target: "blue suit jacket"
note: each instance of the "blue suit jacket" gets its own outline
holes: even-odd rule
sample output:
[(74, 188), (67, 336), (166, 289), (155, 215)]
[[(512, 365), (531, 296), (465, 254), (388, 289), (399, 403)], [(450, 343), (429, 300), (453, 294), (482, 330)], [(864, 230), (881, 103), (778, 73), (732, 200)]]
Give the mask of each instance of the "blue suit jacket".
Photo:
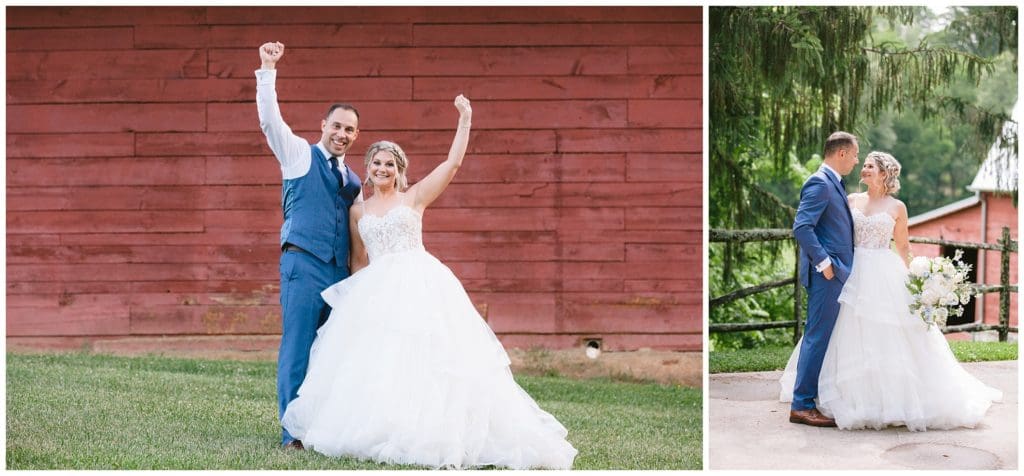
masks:
[(845, 191), (835, 177), (824, 169), (819, 169), (806, 180), (801, 190), (800, 202), (793, 226), (794, 237), (801, 249), (799, 266), (801, 283), (807, 288), (811, 273), (816, 273), (815, 266), (827, 257), (831, 258), (834, 272), (840, 283), (844, 283), (849, 275), (853, 259), (853, 223)]

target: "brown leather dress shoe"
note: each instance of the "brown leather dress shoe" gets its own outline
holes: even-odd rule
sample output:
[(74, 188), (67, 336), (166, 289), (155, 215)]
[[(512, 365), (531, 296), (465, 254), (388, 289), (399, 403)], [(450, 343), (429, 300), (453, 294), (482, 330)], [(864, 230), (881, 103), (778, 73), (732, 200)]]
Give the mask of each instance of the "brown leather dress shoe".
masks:
[(284, 449), (305, 450), (304, 449), (303, 443), (299, 440), (296, 439), (291, 441), (283, 446)]
[(821, 427), (837, 427), (835, 420), (822, 414), (816, 409), (802, 410), (791, 410), (789, 421), (793, 423), (805, 424), (807, 425)]

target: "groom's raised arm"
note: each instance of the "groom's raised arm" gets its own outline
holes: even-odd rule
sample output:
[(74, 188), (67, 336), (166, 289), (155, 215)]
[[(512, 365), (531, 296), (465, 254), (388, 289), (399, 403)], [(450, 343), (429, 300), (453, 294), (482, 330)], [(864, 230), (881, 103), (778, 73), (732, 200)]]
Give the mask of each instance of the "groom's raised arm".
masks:
[(827, 268), (830, 258), (814, 232), (814, 229), (827, 206), (829, 197), (828, 184), (819, 178), (811, 176), (801, 190), (801, 197), (793, 227), (794, 236), (798, 244), (808, 255), (812, 264), (820, 271), (824, 271), (821, 265)]
[(304, 175), (308, 172), (311, 160), (308, 142), (295, 134), (285, 122), (280, 112), (276, 90), (276, 64), (284, 54), (284, 44), (269, 42), (260, 47), (261, 69), (255, 71), (257, 82), (256, 100), (260, 126), (267, 139), (268, 144), (280, 164), (284, 178), (288, 179)]

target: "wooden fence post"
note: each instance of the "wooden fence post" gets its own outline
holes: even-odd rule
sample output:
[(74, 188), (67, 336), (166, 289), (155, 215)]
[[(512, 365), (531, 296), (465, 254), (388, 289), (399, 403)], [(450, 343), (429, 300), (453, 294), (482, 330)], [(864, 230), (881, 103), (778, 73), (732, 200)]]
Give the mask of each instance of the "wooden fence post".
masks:
[(1009, 316), (1010, 294), (1009, 266), (1010, 258), (1010, 233), (1009, 228), (1004, 226), (1002, 229), (1002, 236), (999, 243), (1002, 245), (1001, 257), (1000, 296), (999, 339), (1002, 343), (1007, 341), (1010, 324)]

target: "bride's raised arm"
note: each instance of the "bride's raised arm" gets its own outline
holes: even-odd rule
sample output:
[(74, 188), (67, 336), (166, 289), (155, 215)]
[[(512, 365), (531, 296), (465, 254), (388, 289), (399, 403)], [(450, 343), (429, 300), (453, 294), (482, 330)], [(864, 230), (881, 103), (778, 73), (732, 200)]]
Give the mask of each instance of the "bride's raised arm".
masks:
[(897, 201), (895, 222), (893, 234), (893, 240), (895, 244), (896, 252), (904, 262), (908, 269), (911, 260), (910, 251), (910, 247), (908, 237), (908, 213), (905, 204), (901, 201)]
[(409, 189), (409, 193), (413, 194), (415, 208), (421, 211), (431, 204), (444, 190), (452, 180), (463, 160), (468, 144), (472, 112), (469, 100), (461, 94), (453, 101), (460, 114), (459, 123), (453, 142), (446, 160), (439, 165), (423, 179)]

